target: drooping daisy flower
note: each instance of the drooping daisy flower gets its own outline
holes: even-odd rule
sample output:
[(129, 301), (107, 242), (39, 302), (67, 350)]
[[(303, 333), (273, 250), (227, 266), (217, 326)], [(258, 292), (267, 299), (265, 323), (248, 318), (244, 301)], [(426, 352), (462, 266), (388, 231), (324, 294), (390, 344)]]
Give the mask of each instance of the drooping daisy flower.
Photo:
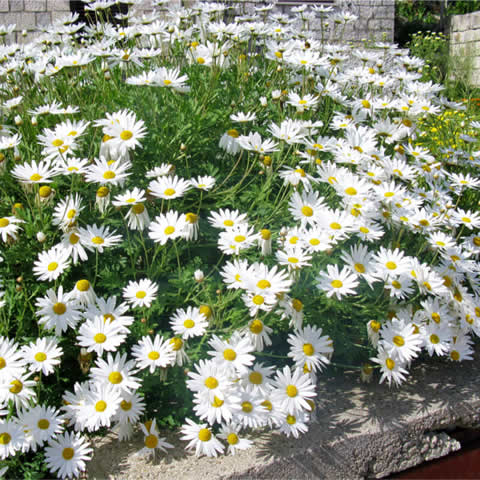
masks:
[(10, 239), (15, 241), (18, 237), (18, 232), (20, 229), (20, 223), (24, 223), (24, 221), (13, 216), (9, 216), (5, 217), (0, 217), (0, 234), (2, 241), (6, 243)]

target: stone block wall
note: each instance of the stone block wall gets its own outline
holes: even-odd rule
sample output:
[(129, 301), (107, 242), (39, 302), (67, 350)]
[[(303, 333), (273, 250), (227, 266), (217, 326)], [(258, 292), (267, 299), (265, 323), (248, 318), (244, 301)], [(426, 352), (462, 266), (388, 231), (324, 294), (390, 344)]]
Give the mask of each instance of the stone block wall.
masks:
[[(69, 0), (0, 0), (0, 25), (8, 25), (15, 24), (16, 27), (13, 33), (9, 35), (9, 40), (18, 42), (27, 41), (32, 38), (34, 32), (71, 12)], [(22, 31), (26, 31), (27, 35), (22, 35)]]
[(456, 15), (451, 18), (450, 25), (450, 53), (452, 60), (458, 68), (455, 69), (461, 73), (455, 75), (466, 75), (471, 85), (480, 86), (480, 11), (468, 14), (460, 15)]
[[(322, 3), (333, 6), (337, 11), (346, 10), (358, 16), (358, 20), (354, 23), (347, 26), (340, 37), (341, 28), (333, 29), (330, 24), (324, 31), (328, 33), (323, 37), (329, 41), (352, 41), (357, 43), (365, 40), (393, 42), (395, 0), (328, 0)], [(0, 25), (16, 24), (15, 31), (9, 36), (9, 40), (20, 42), (30, 40), (36, 31), (70, 12), (70, 0), (0, 0)], [(231, 0), (224, 2), (236, 8), (253, 10), (254, 6), (269, 3), (264, 1), (252, 0)], [(276, 1), (276, 12), (288, 14), (293, 6), (298, 6), (303, 2), (287, 1)], [(317, 18), (308, 24), (315, 36), (321, 37), (321, 19)], [(139, 15), (151, 11), (152, 0), (144, 0), (136, 9)], [(168, 6), (190, 5), (192, 1), (170, 0)], [(307, 0), (304, 2), (308, 4), (321, 3)], [(27, 34), (22, 35), (25, 30)]]

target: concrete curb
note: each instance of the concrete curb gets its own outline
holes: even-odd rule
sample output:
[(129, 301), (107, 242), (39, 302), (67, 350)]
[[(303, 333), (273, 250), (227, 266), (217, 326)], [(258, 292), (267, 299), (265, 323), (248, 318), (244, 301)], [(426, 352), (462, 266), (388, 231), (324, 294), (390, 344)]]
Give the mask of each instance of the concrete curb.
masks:
[(379, 478), (398, 472), (432, 459), (439, 458), (459, 449), (461, 445), (447, 434), (456, 427), (475, 427), (480, 425), (480, 367), (477, 353), (476, 360), (457, 365), (450, 362), (431, 361), (414, 369), (409, 382), (401, 387), (389, 389), (386, 385), (362, 384), (353, 372), (348, 372), (342, 377), (325, 378), (318, 384), (319, 400), (317, 423), (311, 425), (309, 432), (298, 440), (290, 439), (275, 433), (265, 433), (254, 439), (256, 447), (236, 455), (217, 458), (199, 458), (184, 452), (185, 443), (170, 431), (163, 434), (176, 447), (174, 451), (155, 461), (132, 455), (142, 447), (143, 436), (139, 435), (128, 444), (119, 444), (113, 435), (102, 438), (95, 446), (95, 456), (88, 466), (89, 478), (129, 479), (222, 479), (226, 480), (255, 479), (334, 479)]

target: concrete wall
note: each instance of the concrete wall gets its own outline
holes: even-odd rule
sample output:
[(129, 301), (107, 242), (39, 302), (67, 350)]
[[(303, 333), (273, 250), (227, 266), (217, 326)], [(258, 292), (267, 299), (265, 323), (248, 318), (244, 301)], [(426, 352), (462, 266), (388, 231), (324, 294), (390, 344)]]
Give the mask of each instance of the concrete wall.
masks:
[[(392, 42), (394, 29), (394, 0), (334, 0), (331, 4), (337, 10), (346, 10), (358, 16), (358, 21), (346, 27), (340, 40), (339, 36), (341, 29), (333, 29), (331, 24), (324, 30), (326, 34), (324, 38), (329, 41), (339, 41), (339, 40), (358, 42), (365, 40), (385, 41)], [(9, 40), (20, 42), (30, 40), (36, 31), (70, 12), (70, 0), (0, 0), (0, 25), (16, 24), (15, 32), (9, 36)], [(224, 2), (239, 8), (246, 8), (252, 10), (254, 6), (269, 3), (264, 1), (253, 0)], [(277, 1), (276, 12), (288, 13), (293, 6), (302, 2), (282, 1)], [(317, 37), (321, 37), (321, 21), (318, 17), (310, 22), (309, 27)], [(140, 14), (151, 11), (151, 0), (144, 0), (142, 6), (137, 9)], [(194, 2), (185, 0), (171, 0), (168, 6), (174, 6), (182, 4), (187, 5)], [(29, 33), (26, 37), (20, 33), (25, 30)], [(306, 0), (306, 3), (319, 3)]]
[(457, 70), (461, 70), (460, 75), (467, 75), (471, 84), (475, 86), (480, 86), (480, 11), (468, 14), (460, 15), (456, 15), (451, 18), (450, 29), (450, 52), (452, 59), (458, 66)]

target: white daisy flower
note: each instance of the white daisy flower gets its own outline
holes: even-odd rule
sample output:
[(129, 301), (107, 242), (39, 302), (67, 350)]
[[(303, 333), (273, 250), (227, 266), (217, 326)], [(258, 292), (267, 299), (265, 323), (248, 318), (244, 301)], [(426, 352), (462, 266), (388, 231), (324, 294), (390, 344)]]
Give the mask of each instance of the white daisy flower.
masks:
[(196, 456), (205, 455), (211, 457), (217, 457), (218, 453), (223, 453), (225, 447), (218, 440), (212, 432), (210, 428), (207, 427), (207, 424), (198, 424), (187, 418), (186, 423), (182, 427), (180, 432), (184, 435), (180, 438), (189, 442), (186, 448), (188, 450), (195, 449)]
[(149, 308), (156, 297), (158, 290), (158, 286), (147, 278), (137, 281), (130, 281), (127, 286), (123, 290), (123, 296), (126, 301), (130, 303), (132, 307), (145, 307)]
[(40, 281), (51, 281), (55, 280), (68, 268), (70, 264), (69, 251), (60, 244), (53, 246), (50, 250), (44, 252), (40, 252), (38, 258), (39, 259), (34, 262), (33, 271)]
[(131, 351), (132, 355), (136, 360), (137, 366), (140, 369), (149, 368), (150, 373), (154, 373), (156, 367), (163, 368), (174, 365), (176, 356), (171, 344), (168, 340), (163, 339), (158, 333), (153, 340), (149, 336), (144, 336), (137, 344), (133, 346)]
[(41, 371), (44, 375), (48, 375), (54, 372), (55, 366), (59, 365), (63, 354), (62, 348), (58, 346), (58, 341), (54, 338), (43, 337), (38, 339), (34, 342), (30, 342), (28, 346), (22, 347), (22, 352), (25, 360), (29, 365), (29, 369), (36, 371)]
[(200, 336), (204, 334), (209, 324), (205, 316), (200, 312), (198, 308), (191, 307), (187, 307), (187, 309), (177, 309), (173, 316), (170, 317), (170, 324), (173, 331), (176, 335), (181, 335), (183, 339), (192, 338), (196, 336)]
[(80, 346), (87, 348), (88, 352), (95, 351), (100, 357), (104, 351), (116, 351), (119, 345), (123, 343), (126, 337), (126, 334), (122, 332), (120, 328), (113, 323), (105, 323), (102, 316), (97, 316), (92, 320), (88, 319), (80, 326), (79, 333), (77, 336), (77, 341)]
[(85, 461), (90, 460), (92, 451), (88, 443), (80, 433), (68, 432), (50, 441), (49, 444), (45, 449), (45, 461), (51, 473), (57, 473), (62, 478), (78, 477), (81, 472), (85, 471), (86, 466)]

